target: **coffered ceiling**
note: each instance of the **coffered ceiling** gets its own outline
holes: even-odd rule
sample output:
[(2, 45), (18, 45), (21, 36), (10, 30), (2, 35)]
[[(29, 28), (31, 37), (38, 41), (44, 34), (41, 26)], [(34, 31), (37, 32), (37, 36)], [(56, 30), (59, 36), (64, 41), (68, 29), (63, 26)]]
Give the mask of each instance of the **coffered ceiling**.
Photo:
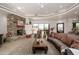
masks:
[[(65, 13), (69, 11), (70, 13), (70, 9), (71, 10), (77, 6), (79, 5), (79, 4), (75, 3), (0, 3), (0, 8), (4, 9), (9, 12), (12, 13), (25, 17), (46, 17), (59, 15)], [(77, 14), (79, 12), (77, 11), (79, 8), (76, 8), (78, 9), (74, 11), (74, 13), (71, 12), (71, 14)]]

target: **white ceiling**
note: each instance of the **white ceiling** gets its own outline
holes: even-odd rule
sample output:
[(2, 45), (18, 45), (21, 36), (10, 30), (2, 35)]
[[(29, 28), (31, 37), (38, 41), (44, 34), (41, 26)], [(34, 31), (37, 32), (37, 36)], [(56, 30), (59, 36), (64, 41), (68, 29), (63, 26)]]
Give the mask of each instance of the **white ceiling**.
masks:
[[(0, 7), (9, 11), (10, 12), (17, 13), (15, 14), (20, 15), (24, 17), (44, 17), (51, 16), (52, 14), (52, 16), (64, 13), (70, 10), (79, 4), (71, 3), (0, 3)], [(75, 14), (79, 13), (77, 11), (79, 10), (74, 10), (76, 11)], [(74, 13), (69, 13), (72, 14)], [(78, 7), (77, 9), (79, 9)]]

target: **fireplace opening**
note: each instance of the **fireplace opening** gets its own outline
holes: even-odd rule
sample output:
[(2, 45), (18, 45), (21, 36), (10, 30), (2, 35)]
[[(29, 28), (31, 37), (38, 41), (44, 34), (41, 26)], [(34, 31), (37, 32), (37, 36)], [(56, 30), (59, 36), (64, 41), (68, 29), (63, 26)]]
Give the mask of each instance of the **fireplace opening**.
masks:
[(17, 30), (17, 35), (23, 35), (23, 30)]

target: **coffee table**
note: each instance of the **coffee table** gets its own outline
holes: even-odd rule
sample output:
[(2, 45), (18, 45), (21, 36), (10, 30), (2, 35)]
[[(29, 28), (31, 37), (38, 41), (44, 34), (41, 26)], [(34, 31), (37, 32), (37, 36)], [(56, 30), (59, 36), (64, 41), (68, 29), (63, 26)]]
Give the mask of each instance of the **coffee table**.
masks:
[(35, 54), (37, 50), (38, 51), (44, 51), (46, 55), (48, 50), (48, 49), (47, 45), (43, 42), (44, 41), (38, 42), (35, 40), (32, 47), (33, 54)]

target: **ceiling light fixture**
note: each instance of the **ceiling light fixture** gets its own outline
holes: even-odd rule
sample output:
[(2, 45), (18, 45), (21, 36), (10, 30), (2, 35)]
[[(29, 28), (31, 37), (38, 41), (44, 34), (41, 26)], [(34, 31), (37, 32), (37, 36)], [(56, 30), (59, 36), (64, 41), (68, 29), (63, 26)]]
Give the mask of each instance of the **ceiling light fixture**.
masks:
[(20, 10), (21, 10), (21, 7), (16, 7)]
[(45, 5), (41, 5), (41, 8), (45, 7), (43, 6)]

